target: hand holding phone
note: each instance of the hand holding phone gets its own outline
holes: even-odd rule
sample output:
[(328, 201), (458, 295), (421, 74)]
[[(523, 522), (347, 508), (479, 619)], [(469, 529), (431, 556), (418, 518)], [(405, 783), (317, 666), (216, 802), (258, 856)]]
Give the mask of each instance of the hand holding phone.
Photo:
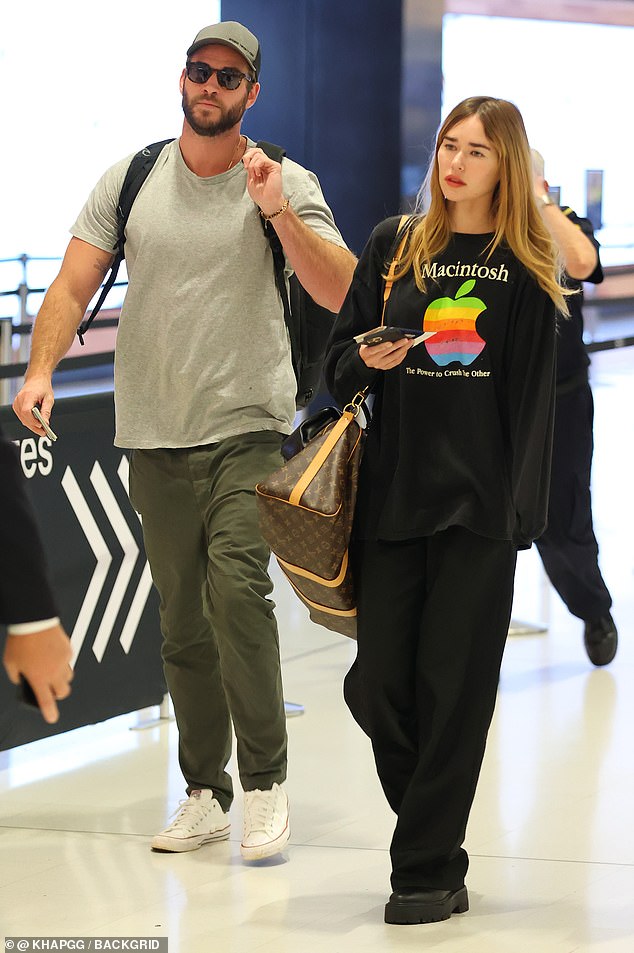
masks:
[(39, 711), (39, 705), (31, 684), (21, 672), (17, 693), (19, 701), (26, 707), (30, 709)]
[(32, 413), (35, 418), (43, 428), (47, 437), (52, 441), (55, 442), (58, 438), (42, 415), (39, 406), (35, 405), (32, 409)]
[(357, 343), (368, 346), (375, 346), (382, 343), (396, 341), (404, 339), (413, 340), (413, 346), (432, 336), (436, 332), (422, 332), (417, 330), (393, 326), (380, 326), (371, 330), (355, 336), (354, 339)]

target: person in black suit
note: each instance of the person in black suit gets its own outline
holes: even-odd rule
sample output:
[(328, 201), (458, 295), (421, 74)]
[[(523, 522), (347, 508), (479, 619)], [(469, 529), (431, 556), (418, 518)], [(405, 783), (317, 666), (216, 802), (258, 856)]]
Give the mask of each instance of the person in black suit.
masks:
[(45, 721), (55, 723), (59, 717), (57, 701), (69, 696), (72, 677), (70, 640), (61, 625), (54, 596), (49, 583), (45, 554), (33, 511), (25, 491), (24, 480), (15, 445), (5, 439), (0, 429), (0, 624), (8, 627), (2, 662), (10, 680), (17, 685), (23, 676), (32, 688)]
[(544, 159), (534, 148), (532, 152), (535, 195), (544, 222), (558, 246), (566, 274), (566, 284), (579, 292), (569, 298), (570, 318), (559, 321), (555, 423), (547, 529), (535, 542), (549, 579), (570, 612), (584, 622), (584, 645), (590, 661), (596, 666), (608, 665), (617, 654), (618, 632), (611, 613), (612, 599), (601, 572), (598, 560), (599, 550), (593, 527), (591, 496), (591, 468), (593, 452), (593, 398), (588, 376), (589, 359), (583, 338), (583, 281), (597, 284), (604, 281), (598, 246), (590, 219), (578, 217), (568, 206), (559, 207), (549, 196), (548, 183), (544, 177)]

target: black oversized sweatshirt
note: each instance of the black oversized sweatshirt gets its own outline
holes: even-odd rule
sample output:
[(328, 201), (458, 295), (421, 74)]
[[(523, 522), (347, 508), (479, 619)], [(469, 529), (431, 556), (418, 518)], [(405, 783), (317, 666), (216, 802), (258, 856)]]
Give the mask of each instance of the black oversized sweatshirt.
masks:
[(367, 384), (375, 396), (361, 467), (354, 531), (356, 538), (398, 540), (427, 536), (456, 525), (490, 538), (511, 540), (525, 549), (546, 527), (555, 386), (555, 307), (509, 250), (500, 248), (487, 260), (485, 249), (492, 235), (455, 234), (446, 250), (429, 266), (425, 293), (420, 293), (411, 274), (393, 284), (384, 323), (437, 333), (410, 349), (401, 366), (385, 373), (365, 366), (353, 336), (380, 324), (385, 271), (399, 220), (392, 217), (376, 227), (359, 261), (349, 291), (333, 329), (324, 370), (328, 389), (342, 405)]

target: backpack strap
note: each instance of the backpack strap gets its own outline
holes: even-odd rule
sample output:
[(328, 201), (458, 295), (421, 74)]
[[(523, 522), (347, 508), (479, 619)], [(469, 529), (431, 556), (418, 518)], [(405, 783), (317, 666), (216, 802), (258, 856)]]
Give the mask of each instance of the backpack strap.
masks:
[[(285, 322), (288, 330), (291, 348), (291, 357), (296, 376), (299, 380), (301, 341), (299, 323), (294, 320), (289, 298), (285, 275), (286, 263), (285, 257), (281, 242), (271, 222), (260, 218), (265, 235), (269, 243), (272, 252), (276, 285), (282, 302)], [(256, 147), (261, 149), (272, 161), (281, 162), (287, 152), (280, 146), (263, 140), (256, 143)]]
[(119, 268), (125, 257), (125, 230), (132, 206), (142, 186), (147, 178), (163, 148), (173, 140), (173, 138), (151, 144), (138, 152), (132, 159), (125, 176), (119, 197), (117, 208), (117, 239), (114, 256), (108, 277), (102, 288), (100, 295), (88, 318), (83, 320), (77, 331), (80, 343), (84, 345), (83, 337), (101, 308), (116, 279)]
[[(271, 223), (260, 216), (263, 229), (271, 248), (274, 264), (276, 281), (283, 303), (285, 302), (285, 316), (287, 305), (290, 312), (290, 306), (286, 287), (285, 274), (286, 261), (280, 239)], [(272, 161), (281, 162), (286, 153), (282, 147), (265, 141), (260, 141), (256, 144)]]

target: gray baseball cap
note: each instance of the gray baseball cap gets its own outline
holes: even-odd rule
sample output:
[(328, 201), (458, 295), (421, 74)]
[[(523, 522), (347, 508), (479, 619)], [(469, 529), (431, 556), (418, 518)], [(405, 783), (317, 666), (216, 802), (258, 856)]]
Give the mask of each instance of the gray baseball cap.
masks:
[(236, 21), (226, 21), (208, 26), (199, 31), (187, 52), (188, 60), (199, 49), (210, 44), (218, 44), (230, 47), (238, 51), (245, 59), (254, 72), (257, 80), (260, 71), (261, 55), (259, 41), (246, 27)]

